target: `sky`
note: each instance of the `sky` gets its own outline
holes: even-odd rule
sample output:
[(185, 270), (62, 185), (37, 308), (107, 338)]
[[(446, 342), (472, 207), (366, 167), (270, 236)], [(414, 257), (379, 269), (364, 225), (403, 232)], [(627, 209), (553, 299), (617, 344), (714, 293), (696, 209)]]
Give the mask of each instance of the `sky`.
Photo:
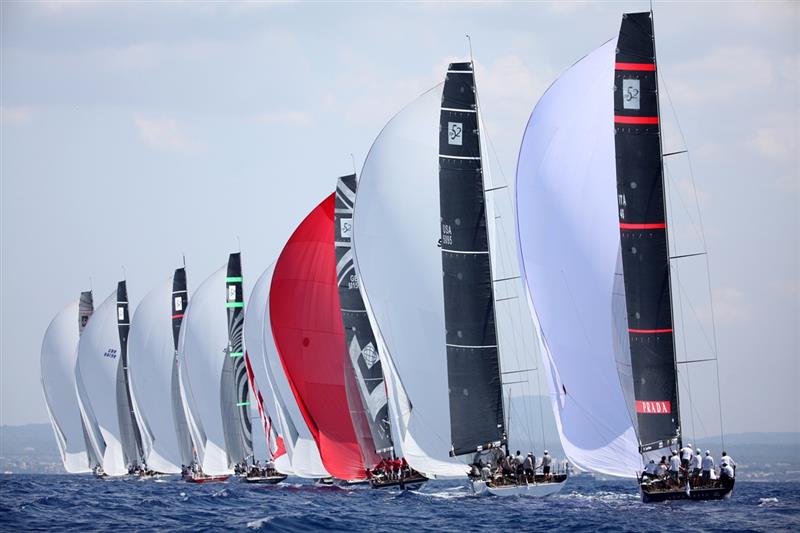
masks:
[[(186, 260), (191, 290), (242, 246), (246, 290), (276, 257), (297, 223), (335, 187), (336, 177), (359, 167), (380, 129), (404, 105), (442, 80), (448, 61), (464, 58), (471, 35), (483, 116), (500, 171), (512, 185), (518, 149), (527, 120), (540, 95), (568, 67), (617, 33), (622, 12), (648, 10), (648, 2), (588, 3), (396, 3), (6, 2), (0, 3), (1, 206), (0, 425), (47, 422), (39, 381), (39, 352), (46, 325), (65, 304), (91, 286), (99, 305), (125, 273), (132, 305)], [(689, 157), (668, 163), (670, 206), (675, 229), (686, 233), (670, 240), (680, 253), (707, 251), (700, 262), (681, 266), (686, 345), (679, 339), (683, 359), (707, 357), (716, 337), (725, 432), (800, 431), (800, 155), (800, 2), (667, 3), (654, 2), (665, 152), (689, 149)], [(682, 384), (690, 378), (691, 418), (699, 434), (718, 434), (714, 364), (683, 367)]]

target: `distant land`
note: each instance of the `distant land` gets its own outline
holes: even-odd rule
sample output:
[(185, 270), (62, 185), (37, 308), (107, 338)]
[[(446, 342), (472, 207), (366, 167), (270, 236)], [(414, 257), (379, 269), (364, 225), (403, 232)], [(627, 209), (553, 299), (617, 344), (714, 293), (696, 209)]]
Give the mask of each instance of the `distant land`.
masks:
[[(800, 481), (800, 433), (779, 433), (746, 433), (726, 435), (725, 442), (727, 450), (736, 461), (739, 467), (737, 472), (739, 479), (753, 481)], [(52, 430), (49, 424), (31, 424), (19, 426), (0, 426), (0, 472), (4, 473), (59, 474), (64, 472)], [(700, 439), (692, 444), (712, 450), (718, 463), (720, 452), (720, 438)], [(551, 453), (561, 454), (560, 446), (554, 442), (551, 446)], [(256, 450), (259, 457), (264, 454)]]

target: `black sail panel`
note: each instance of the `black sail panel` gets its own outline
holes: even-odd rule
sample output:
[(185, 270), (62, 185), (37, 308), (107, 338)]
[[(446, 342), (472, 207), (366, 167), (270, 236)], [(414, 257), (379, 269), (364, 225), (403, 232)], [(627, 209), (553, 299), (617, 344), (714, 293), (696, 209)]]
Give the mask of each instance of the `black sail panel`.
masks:
[(85, 291), (81, 293), (79, 301), (79, 314), (78, 319), (79, 331), (79, 335), (82, 334), (94, 310), (93, 303), (93, 296), (91, 291)]
[(666, 218), (655, 52), (651, 13), (624, 14), (617, 45), (614, 94), (616, 162), (622, 261), (629, 333), (637, 431), (643, 453), (680, 443), (680, 427), (671, 299), (670, 272)]
[[(365, 462), (376, 453), (388, 458), (393, 453), (393, 445), (388, 412), (388, 398), (377, 344), (359, 288), (359, 279), (355, 269), (352, 245), (353, 211), (357, 186), (356, 174), (339, 177), (336, 190), (334, 218), (334, 237), (337, 268), (338, 292), (345, 334), (344, 356), (346, 360), (345, 371), (353, 375), (345, 375), (350, 408)], [(362, 416), (366, 416), (369, 432), (360, 431)], [(366, 464), (369, 469), (376, 465)], [(364, 450), (369, 445), (373, 450)]]
[(118, 414), (125, 461), (127, 466), (140, 465), (144, 455), (142, 438), (133, 405), (133, 396), (129, 368), (129, 364), (127, 347), (130, 324), (129, 306), (126, 281), (118, 281), (117, 294), (117, 321), (120, 346), (121, 364), (118, 368), (117, 389)]
[(234, 427), (225, 428), (226, 443), (232, 464), (245, 459), (252, 454), (252, 425), (250, 415), (249, 385), (244, 355), (243, 334), (244, 314), (243, 283), (240, 253), (233, 253), (229, 256), (226, 279), (226, 299), (229, 347), (224, 370), (230, 370), (230, 373), (223, 371), (223, 380), (233, 379), (232, 383), (223, 383), (223, 391), (232, 385), (233, 397), (223, 394), (221, 400), (223, 404), (223, 413), (230, 412), (231, 403), (235, 406), (238, 417), (224, 417), (223, 422)]
[(439, 173), (442, 257), (447, 359), (452, 450), (450, 455), (460, 455), (503, 444), (506, 439), (495, 319), (492, 276), (490, 260), (474, 76), (471, 63), (452, 63), (449, 67), (443, 90), (440, 120)]
[(180, 392), (180, 363), (178, 353), (178, 349), (180, 330), (188, 303), (188, 294), (186, 273), (185, 268), (179, 268), (174, 271), (171, 301), (171, 317), (173, 330), (174, 352), (173, 365), (171, 379), (171, 404), (174, 422), (183, 465), (188, 465), (194, 460), (193, 445)]

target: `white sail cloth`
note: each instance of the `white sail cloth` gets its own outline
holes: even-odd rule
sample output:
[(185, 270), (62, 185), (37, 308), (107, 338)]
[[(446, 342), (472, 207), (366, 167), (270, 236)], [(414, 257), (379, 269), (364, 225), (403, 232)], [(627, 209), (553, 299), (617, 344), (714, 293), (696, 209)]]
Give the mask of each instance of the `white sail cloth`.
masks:
[(203, 473), (210, 475), (228, 475), (234, 473), (228, 464), (223, 423), (221, 401), (236, 401), (235, 398), (221, 398), (221, 384), (223, 365), (228, 354), (228, 340), (225, 279), (227, 264), (223, 266), (203, 282), (192, 296), (184, 315), (179, 340), (179, 356), (181, 367), (181, 390), (196, 454)]
[[(307, 478), (322, 478), (330, 476), (323, 464), (315, 441), (301, 413), (283, 369), (279, 354), (274, 342), (269, 311), (269, 293), (274, 270), (274, 264), (265, 270), (259, 278), (251, 296), (250, 308), (256, 308), (255, 312), (245, 316), (245, 329), (246, 341), (250, 338), (257, 338), (255, 331), (260, 331), (261, 347), (260, 361), (253, 361), (254, 372), (258, 381), (263, 376), (269, 385), (280, 432), (283, 439), (290, 465), (289, 469), (295, 476)], [(280, 458), (276, 463), (277, 470), (288, 473), (281, 469), (287, 459)]]
[(141, 424), (146, 435), (145, 460), (150, 469), (163, 473), (180, 473), (181, 456), (172, 411), (169, 407), (172, 401), (172, 375), (174, 360), (174, 347), (171, 312), (172, 282), (171, 277), (148, 293), (138, 306), (132, 320), (128, 346), (130, 375), (137, 404), (142, 417)]
[(441, 84), (421, 96), (390, 120), (373, 144), (363, 167), (354, 209), (353, 244), (362, 293), (379, 345), (390, 401), (390, 413), (395, 445), (414, 469), (436, 478), (463, 477), (468, 470), (465, 464), (449, 457), (451, 446), (441, 256), (441, 250), (437, 245), (440, 235), (438, 156), (441, 89)]
[(615, 311), (613, 296), (620, 243), (619, 222), (617, 210), (613, 102), (615, 41), (610, 41), (575, 64), (550, 87), (534, 109), (525, 132), (518, 163), (516, 193), (519, 244), (524, 277), (538, 332), (559, 434), (567, 457), (580, 469), (631, 478), (641, 470), (638, 443), (625, 402), (615, 364), (619, 332), (626, 332), (624, 312)]
[(76, 389), (75, 368), (79, 338), (79, 299), (69, 304), (54, 317), (44, 335), (41, 352), (41, 381), (46, 405), (64, 467), (67, 472), (72, 473), (88, 472), (90, 469)]
[(118, 369), (121, 362), (121, 352), (117, 313), (117, 293), (115, 289), (96, 310), (80, 338), (76, 368), (76, 378), (82, 385), (83, 396), (80, 401), (87, 402), (89, 406), (82, 406), (82, 411), (87, 427), (98, 426), (104, 445), (97, 442), (97, 451), (103, 471), (110, 476), (126, 475), (128, 470), (124, 457), (117, 404)]
[[(262, 396), (264, 411), (271, 421), (273, 429), (278, 437), (282, 439), (285, 444), (286, 438), (280, 420), (276, 415), (278, 408), (274, 395), (266, 359), (265, 334), (269, 334), (269, 340), (271, 341), (271, 331), (265, 330), (265, 318), (268, 311), (268, 300), (273, 266), (270, 266), (258, 279), (251, 292), (245, 314), (244, 330), (245, 342), (256, 384)], [(287, 452), (275, 459), (276, 469), (285, 474), (293, 474), (291, 463)], [(267, 446), (271, 448), (270, 435), (265, 435)], [(270, 448), (270, 453), (275, 452)]]

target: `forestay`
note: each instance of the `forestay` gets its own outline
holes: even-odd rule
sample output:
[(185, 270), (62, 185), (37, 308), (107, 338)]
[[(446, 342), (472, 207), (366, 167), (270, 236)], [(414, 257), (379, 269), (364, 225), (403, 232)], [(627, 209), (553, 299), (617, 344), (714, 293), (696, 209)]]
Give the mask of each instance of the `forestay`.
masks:
[(449, 432), (450, 426), (441, 254), (437, 242), (440, 237), (439, 193), (438, 178), (439, 114), (441, 90), (441, 84), (424, 94), (393, 117), (374, 142), (363, 167), (354, 211), (353, 244), (362, 293), (375, 333), (389, 394), (394, 442), (398, 455), (402, 454), (413, 468), (430, 477), (463, 477), (468, 470), (466, 465), (450, 458), (451, 442)]
[(521, 257), (530, 306), (536, 320), (557, 425), (566, 454), (576, 467), (609, 475), (634, 477), (641, 469), (637, 440), (617, 376), (616, 351), (625, 341), (627, 326), (619, 327), (624, 317), (614, 299), (620, 248), (620, 230), (617, 210), (613, 96), (615, 42), (610, 41), (574, 65), (550, 87), (531, 114), (520, 151), (516, 184), (518, 232)]

